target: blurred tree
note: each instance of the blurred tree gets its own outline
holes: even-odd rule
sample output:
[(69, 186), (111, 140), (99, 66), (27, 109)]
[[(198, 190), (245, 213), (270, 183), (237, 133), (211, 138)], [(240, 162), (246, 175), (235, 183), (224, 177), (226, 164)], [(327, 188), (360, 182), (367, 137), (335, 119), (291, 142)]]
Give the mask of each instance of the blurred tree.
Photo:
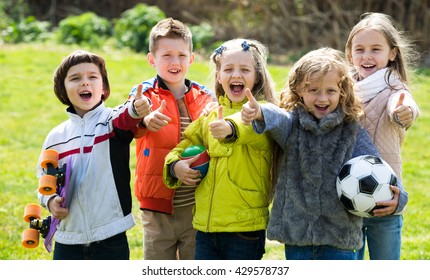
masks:
[[(428, 35), (430, 31), (430, 0), (272, 0), (216, 0), (212, 1), (202, 0), (130, 0), (126, 1), (108, 0), (9, 0), (0, 0), (8, 3), (7, 15), (11, 10), (16, 14), (34, 15), (40, 20), (49, 20), (54, 27), (63, 18), (70, 15), (77, 15), (90, 10), (100, 16), (112, 19), (120, 17), (121, 13), (133, 7), (138, 3), (144, 3), (157, 6), (165, 13), (166, 17), (174, 17), (188, 24), (197, 25), (204, 23), (210, 24), (214, 33), (213, 39), (221, 41), (235, 37), (248, 37), (257, 39), (270, 46), (270, 53), (286, 53), (290, 51), (306, 50), (322, 46), (329, 46), (340, 49), (344, 49), (344, 43), (351, 27), (358, 21), (361, 14), (365, 12), (381, 12), (392, 16), (401, 27), (412, 34), (421, 52), (429, 53), (430, 39)], [(29, 12), (24, 10), (23, 1), (30, 7)], [(21, 6), (23, 10), (17, 13)]]

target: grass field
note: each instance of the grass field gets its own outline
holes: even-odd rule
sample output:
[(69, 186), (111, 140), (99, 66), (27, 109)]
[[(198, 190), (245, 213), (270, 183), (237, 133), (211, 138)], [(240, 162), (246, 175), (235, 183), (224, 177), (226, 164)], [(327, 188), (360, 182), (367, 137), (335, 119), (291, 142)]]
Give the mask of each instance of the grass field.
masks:
[[(56, 98), (52, 89), (52, 74), (62, 58), (75, 49), (60, 45), (28, 45), (0, 46), (0, 120), (3, 120), (0, 129), (0, 260), (47, 260), (53, 257), (42, 246), (31, 250), (23, 248), (20, 243), (22, 231), (29, 226), (22, 219), (24, 206), (28, 203), (37, 201), (37, 188), (38, 182), (35, 176), (35, 168), (43, 140), (50, 129), (66, 119), (65, 108)], [(421, 108), (421, 116), (414, 126), (408, 131), (403, 151), (404, 165), (404, 184), (409, 194), (409, 203), (404, 218), (402, 253), (402, 259), (413, 260), (430, 260), (430, 150), (428, 146), (430, 142), (430, 94), (430, 70), (420, 70), (412, 87), (415, 97)], [(132, 85), (155, 75), (154, 69), (148, 66), (145, 55), (115, 50), (96, 51), (106, 59), (111, 87), (111, 95), (106, 105), (114, 106), (125, 101)], [(132, 260), (143, 259), (142, 246), (142, 231), (138, 203), (134, 200), (133, 211), (138, 225), (128, 231)], [(198, 58), (190, 69), (188, 77), (208, 86), (212, 85), (212, 74), (206, 58)], [(283, 259), (283, 246), (275, 242), (268, 242), (264, 259), (271, 260)], [(288, 70), (287, 66), (271, 66), (270, 70), (279, 90), (283, 86)], [(135, 159), (132, 155), (131, 166), (134, 175)], [(134, 156), (134, 142), (131, 149)]]

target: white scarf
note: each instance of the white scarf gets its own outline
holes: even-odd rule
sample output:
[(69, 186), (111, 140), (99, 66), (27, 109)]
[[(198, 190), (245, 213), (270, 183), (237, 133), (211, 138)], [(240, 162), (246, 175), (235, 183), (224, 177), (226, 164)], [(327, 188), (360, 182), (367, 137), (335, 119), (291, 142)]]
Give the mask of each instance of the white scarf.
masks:
[(395, 72), (392, 72), (390, 76), (387, 84), (386, 78), (386, 74), (389, 68), (384, 68), (379, 70), (370, 76), (358, 82), (356, 78), (358, 73), (355, 73), (352, 77), (355, 82), (354, 87), (354, 92), (357, 97), (359, 97), (362, 103), (366, 103), (373, 99), (376, 95), (388, 87), (392, 87), (400, 86), (403, 84), (400, 80), (398, 76)]

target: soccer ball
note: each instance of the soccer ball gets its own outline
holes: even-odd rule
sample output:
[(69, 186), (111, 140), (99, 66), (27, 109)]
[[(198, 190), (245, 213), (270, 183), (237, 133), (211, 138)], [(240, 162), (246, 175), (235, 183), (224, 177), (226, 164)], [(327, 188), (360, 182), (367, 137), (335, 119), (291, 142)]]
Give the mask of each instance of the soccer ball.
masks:
[(394, 195), (390, 188), (390, 185), (397, 186), (397, 178), (391, 167), (382, 159), (378, 157), (370, 155), (363, 155), (352, 159), (346, 162), (339, 171), (336, 184), (338, 197), (343, 206), (352, 214), (363, 217), (373, 217), (372, 211), (376, 208), (376, 202), (392, 199)]
[(199, 170), (202, 178), (206, 175), (208, 171), (209, 163), (210, 158), (204, 146), (198, 145), (192, 145), (188, 147), (181, 153), (180, 159), (184, 160), (189, 159), (197, 155), (201, 154), (199, 158), (193, 163), (190, 166), (192, 169)]

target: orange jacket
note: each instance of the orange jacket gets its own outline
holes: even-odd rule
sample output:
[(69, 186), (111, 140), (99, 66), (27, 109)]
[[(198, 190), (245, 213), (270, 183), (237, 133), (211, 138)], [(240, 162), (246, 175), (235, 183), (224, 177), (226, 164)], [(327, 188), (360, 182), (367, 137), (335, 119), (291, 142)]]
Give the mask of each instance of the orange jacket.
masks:
[[(141, 128), (136, 139), (136, 153), (137, 157), (136, 170), (135, 187), (134, 191), (136, 196), (140, 203), (140, 210), (148, 210), (171, 214), (173, 213), (173, 204), (174, 190), (167, 188), (162, 179), (165, 156), (180, 142), (181, 134), (179, 109), (174, 95), (167, 88), (159, 77), (143, 82), (143, 92), (152, 102), (152, 109), (155, 110), (160, 107), (162, 100), (166, 100), (166, 108), (163, 113), (171, 118), (171, 122), (157, 132), (150, 131), (145, 128)], [(193, 82), (185, 80), (188, 90), (183, 97), (188, 110), (191, 120), (197, 119), (206, 105), (208, 103), (215, 100), (212, 93), (205, 87)], [(136, 91), (137, 85), (131, 91), (130, 95), (134, 95)]]

